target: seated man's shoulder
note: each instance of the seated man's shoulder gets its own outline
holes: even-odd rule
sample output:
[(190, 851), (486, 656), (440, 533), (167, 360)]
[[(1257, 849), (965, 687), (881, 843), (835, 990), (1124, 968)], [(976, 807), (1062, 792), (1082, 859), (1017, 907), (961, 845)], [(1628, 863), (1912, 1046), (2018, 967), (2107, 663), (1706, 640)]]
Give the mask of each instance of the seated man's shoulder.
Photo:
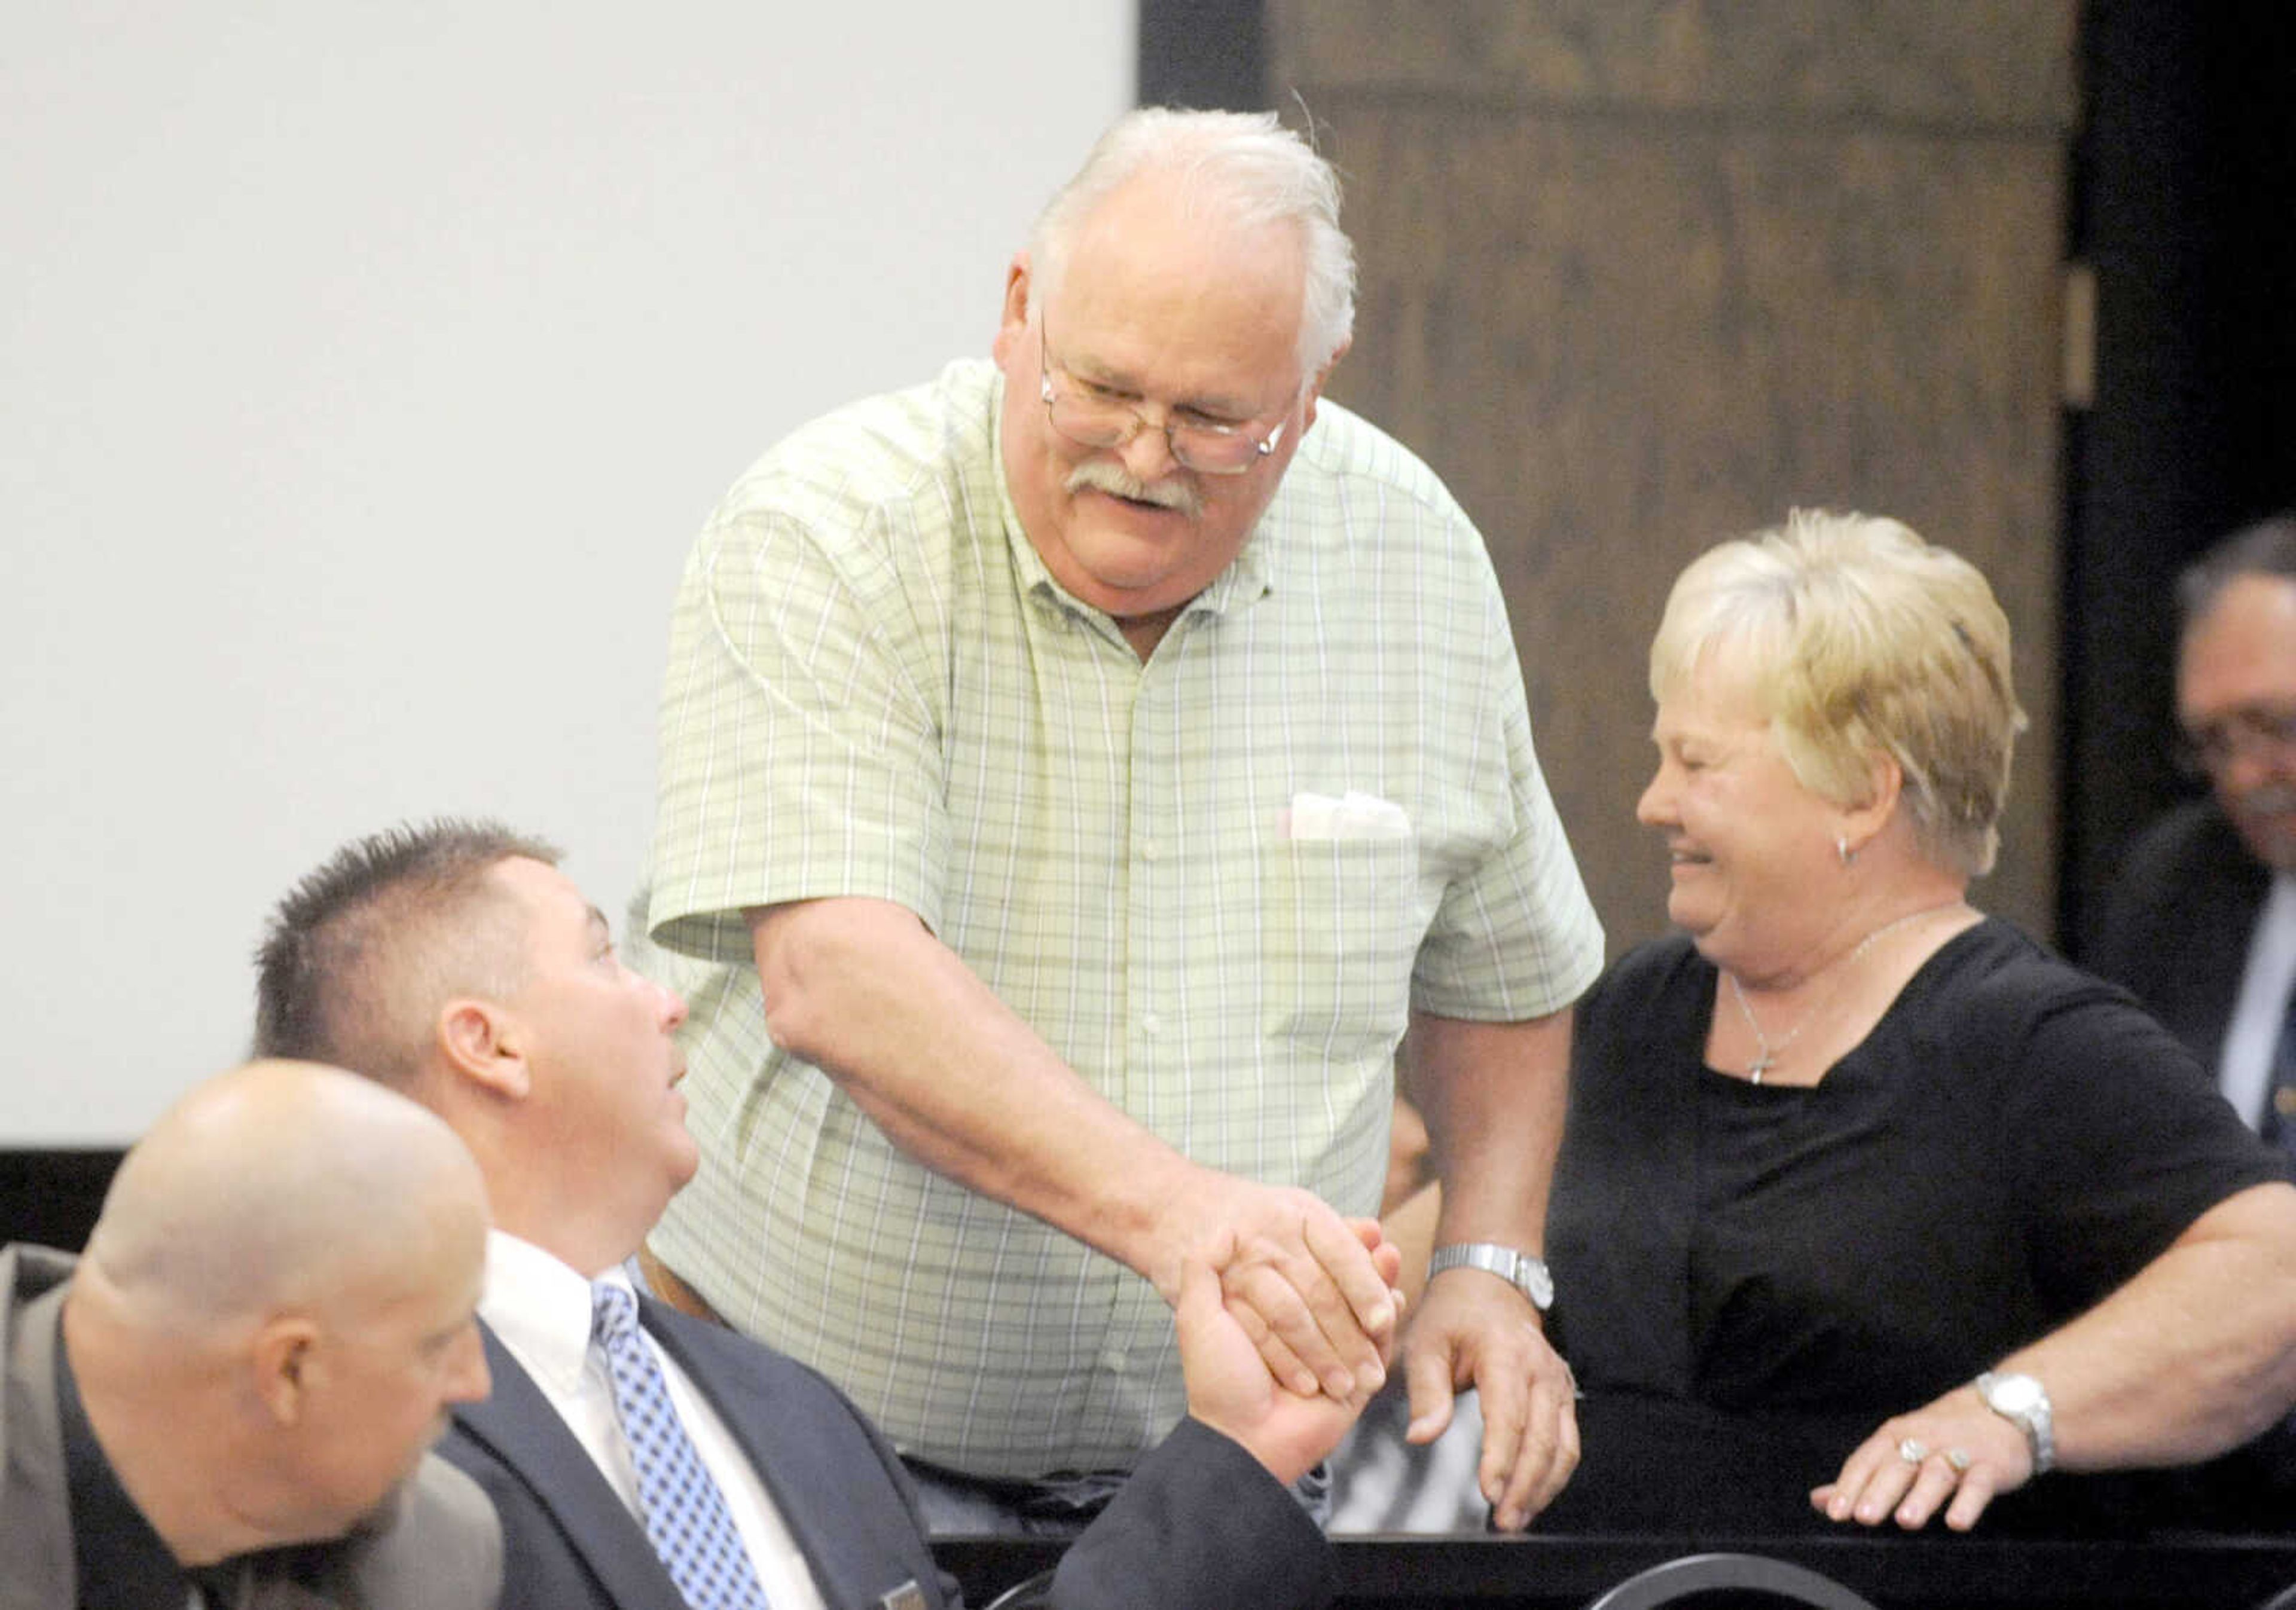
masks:
[(2261, 899), (2270, 879), (2212, 799), (2203, 798), (2179, 804), (2148, 824), (2126, 847), (2099, 903), (2098, 913), (2080, 956), (2084, 965), (2144, 994), (2189, 948), (2193, 936), (2217, 932), (2228, 911)]
[(353, 1602), (381, 1610), (493, 1610), (502, 1597), (504, 1553), (500, 1524), (489, 1499), (472, 1478), (436, 1453), (428, 1454), (400, 1489), (390, 1515), (371, 1531), (356, 1533), (343, 1543), (314, 1545), (306, 1552), (316, 1566), (315, 1583), (322, 1591), (346, 1590)]
[(2246, 850), (2235, 830), (2213, 800), (2206, 797), (2182, 802), (2152, 820), (2132, 839), (2121, 862), (2125, 873), (2217, 863), (2226, 855), (2245, 857)]
[(763, 1342), (710, 1320), (696, 1318), (660, 1304), (651, 1304), (649, 1327), (666, 1350), (692, 1372), (704, 1376), (718, 1392), (734, 1391), (769, 1404), (777, 1422), (784, 1430), (795, 1424), (826, 1425), (840, 1433), (851, 1428), (873, 1445), (882, 1441), (872, 1422), (828, 1376)]
[(28, 1301), (68, 1280), (78, 1261), (71, 1254), (27, 1241), (0, 1245), (0, 1296), (12, 1297), (16, 1301)]

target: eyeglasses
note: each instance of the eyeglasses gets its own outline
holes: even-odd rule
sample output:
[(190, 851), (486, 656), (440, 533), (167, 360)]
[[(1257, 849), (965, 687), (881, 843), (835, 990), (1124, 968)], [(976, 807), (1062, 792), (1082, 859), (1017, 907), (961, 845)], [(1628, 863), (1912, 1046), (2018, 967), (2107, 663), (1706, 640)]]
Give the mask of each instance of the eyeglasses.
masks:
[[(1040, 321), (1040, 388), (1050, 422), (1057, 433), (1078, 445), (1101, 450), (1124, 446), (1152, 424), (1136, 404), (1056, 368), (1049, 360), (1048, 338)], [(1218, 476), (1241, 475), (1275, 452), (1289, 420), (1281, 420), (1263, 436), (1253, 436), (1250, 423), (1226, 424), (1183, 416), (1168, 408), (1161, 428), (1173, 459), (1193, 472)]]
[(2208, 772), (2218, 772), (2251, 749), (2267, 758), (2296, 754), (2296, 710), (2249, 706), (2230, 711), (2196, 731), (2182, 734), (2179, 757), (2190, 769)]

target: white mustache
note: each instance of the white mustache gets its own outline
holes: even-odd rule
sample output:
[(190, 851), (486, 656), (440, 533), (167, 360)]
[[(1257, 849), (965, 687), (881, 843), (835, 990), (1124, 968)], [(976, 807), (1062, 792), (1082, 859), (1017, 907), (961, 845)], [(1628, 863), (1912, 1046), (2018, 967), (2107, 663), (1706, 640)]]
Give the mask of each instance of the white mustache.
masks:
[(1066, 489), (1071, 494), (1087, 487), (1131, 500), (1147, 503), (1193, 517), (1200, 512), (1200, 500), (1194, 489), (1185, 482), (1176, 480), (1144, 482), (1130, 475), (1119, 463), (1091, 458), (1078, 464), (1067, 478)]

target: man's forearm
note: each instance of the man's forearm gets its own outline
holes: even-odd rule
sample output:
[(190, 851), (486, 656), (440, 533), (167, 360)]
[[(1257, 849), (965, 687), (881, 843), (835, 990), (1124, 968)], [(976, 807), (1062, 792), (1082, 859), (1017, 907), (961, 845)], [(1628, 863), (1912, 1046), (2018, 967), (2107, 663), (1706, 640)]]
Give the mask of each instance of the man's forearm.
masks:
[(1028, 1213), (1151, 1278), (1152, 1232), (1160, 1214), (1201, 1170), (1095, 1091), (905, 908), (875, 900), (838, 899), (765, 909), (750, 914), (752, 939), (766, 1001), (767, 1027), (776, 1044), (824, 1071), (899, 1148), (937, 1173)]

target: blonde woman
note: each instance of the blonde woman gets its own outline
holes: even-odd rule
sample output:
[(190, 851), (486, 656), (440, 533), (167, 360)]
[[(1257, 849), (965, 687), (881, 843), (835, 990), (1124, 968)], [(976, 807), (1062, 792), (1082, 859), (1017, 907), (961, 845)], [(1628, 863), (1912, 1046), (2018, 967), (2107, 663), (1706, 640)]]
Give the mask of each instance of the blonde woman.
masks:
[[(1560, 1337), (1580, 1382), (1586, 1465), (1554, 1518), (1594, 1519), (1629, 1483), (1650, 1502), (1673, 1467), (1693, 1496), (1662, 1499), (1685, 1523), (1705, 1503), (1739, 1521), (1789, 1505), (1807, 1520), (1968, 1529), (1995, 1500), (2046, 1472), (2186, 1465), (2255, 1437), (2296, 1399), (2296, 1197), (2283, 1159), (2247, 1133), (2181, 1048), (2132, 1003), (1968, 903), (1969, 882), (1991, 866), (2017, 730), (2007, 621), (1976, 569), (1892, 520), (1797, 513), (1783, 527), (1706, 552), (1677, 579), (1650, 658), (1659, 764), (1637, 813), (1665, 843), (1675, 934), (1624, 957), (1579, 1007), (1570, 1116), (1547, 1229)], [(1625, 1460), (1602, 1442), (1611, 1426), (1641, 1451)]]

